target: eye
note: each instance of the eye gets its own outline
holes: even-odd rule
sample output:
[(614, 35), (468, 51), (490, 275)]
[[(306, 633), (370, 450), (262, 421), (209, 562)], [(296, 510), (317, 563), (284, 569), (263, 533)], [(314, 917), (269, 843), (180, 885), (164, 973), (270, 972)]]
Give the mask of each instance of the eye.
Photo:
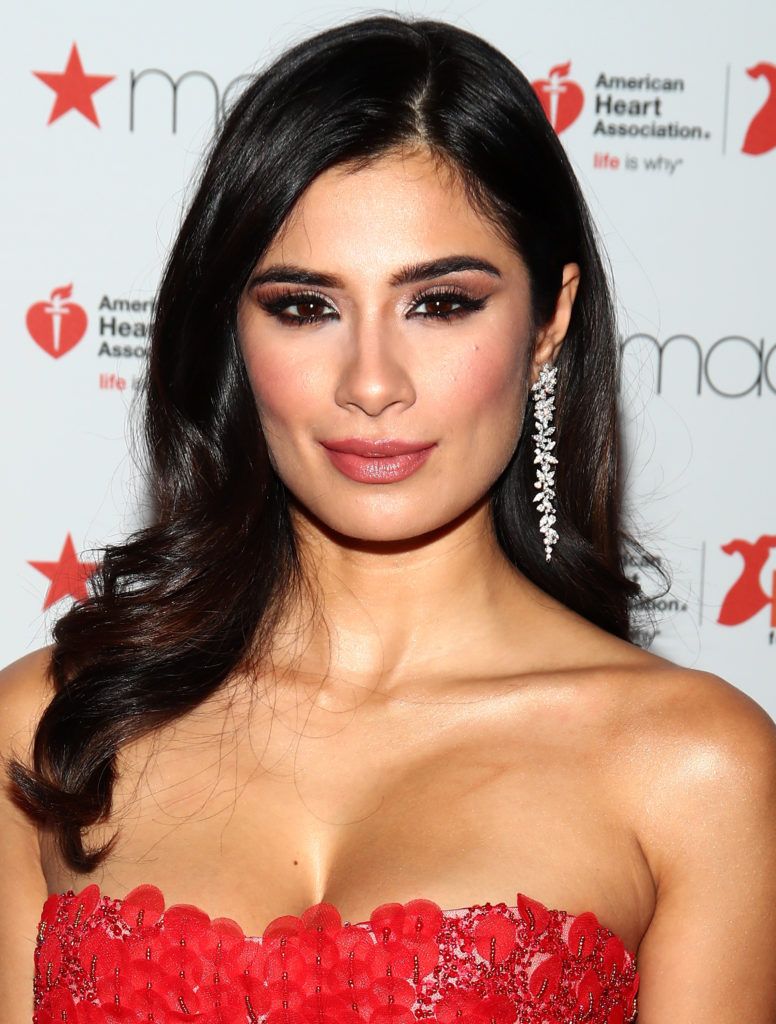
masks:
[[(423, 291), (414, 297), (412, 303), (413, 307), (422, 306), (431, 307), (434, 311), (417, 314), (425, 319), (446, 321), (467, 314), (484, 306), (486, 299), (472, 296), (462, 289), (455, 286)], [(459, 308), (448, 308), (455, 305)]]
[[(263, 299), (259, 299), (259, 303), (266, 312), (275, 317), (282, 323), (289, 326), (299, 326), (324, 320), (336, 318), (337, 313), (324, 315), (313, 311), (323, 308), (334, 309), (323, 295), (312, 292), (306, 293), (288, 293)], [(294, 311), (289, 315), (283, 312), (288, 309)]]
[[(286, 326), (297, 327), (307, 324), (320, 323), (328, 319), (337, 319), (338, 314), (325, 295), (313, 291), (302, 293), (286, 292), (282, 294), (258, 299), (259, 303), (265, 311)], [(414, 313), (411, 318), (419, 318), (431, 321), (448, 321), (468, 314), (483, 307), (487, 300), (469, 295), (465, 290), (456, 286), (446, 286), (417, 293), (412, 298), (410, 309), (426, 306), (428, 310)], [(318, 312), (323, 309), (334, 310), (329, 314)]]

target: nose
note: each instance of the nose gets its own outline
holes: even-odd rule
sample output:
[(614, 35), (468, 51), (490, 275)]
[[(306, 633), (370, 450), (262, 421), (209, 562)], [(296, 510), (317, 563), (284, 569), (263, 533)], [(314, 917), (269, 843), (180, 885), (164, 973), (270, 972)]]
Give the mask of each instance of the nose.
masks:
[(408, 407), (415, 403), (416, 393), (405, 349), (406, 342), (388, 325), (375, 321), (363, 322), (354, 325), (347, 354), (338, 377), (335, 399), (339, 406), (359, 409), (371, 417), (377, 417), (391, 406)]

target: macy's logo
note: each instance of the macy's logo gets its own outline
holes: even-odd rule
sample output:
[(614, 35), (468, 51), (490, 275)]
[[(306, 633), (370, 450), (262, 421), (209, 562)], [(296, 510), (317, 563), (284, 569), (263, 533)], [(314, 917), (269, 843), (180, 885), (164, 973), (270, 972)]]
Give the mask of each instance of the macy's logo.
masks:
[(31, 560), (27, 563), (48, 579), (49, 583), (44, 600), (43, 607), (44, 611), (65, 597), (71, 597), (77, 602), (82, 602), (88, 599), (87, 582), (100, 566), (99, 563), (81, 559), (75, 548), (71, 534), (68, 532), (58, 557), (53, 561)]
[(55, 93), (55, 99), (48, 118), (49, 125), (71, 110), (75, 110), (98, 127), (100, 126), (93, 99), (93, 94), (115, 79), (116, 76), (88, 74), (84, 71), (77, 45), (73, 42), (66, 66), (62, 72), (53, 72), (33, 71), (34, 75)]
[[(211, 104), (216, 125), (224, 118), (232, 100), (253, 77), (250, 73), (238, 75), (221, 88), (215, 78), (204, 70), (188, 69), (175, 77), (163, 68), (145, 68), (129, 72), (129, 132), (136, 131), (136, 115), (138, 107), (143, 118), (164, 109), (169, 102), (172, 134), (176, 134), (178, 124), (179, 90), (185, 82), (199, 82), (206, 87), (193, 90), (194, 104), (201, 104), (203, 95)], [(118, 81), (116, 75), (86, 73), (77, 46), (74, 42), (63, 71), (32, 71), (33, 75), (55, 93), (55, 97), (46, 123), (50, 125), (71, 112), (78, 113), (97, 127), (101, 127), (93, 95), (110, 83)]]
[(87, 314), (81, 306), (69, 300), (72, 293), (72, 284), (55, 288), (51, 291), (49, 300), (35, 303), (27, 310), (26, 323), (29, 334), (44, 352), (56, 359), (70, 351), (83, 337), (87, 328)]
[(571, 66), (571, 61), (551, 67), (547, 79), (533, 81), (532, 86), (538, 97), (550, 123), (558, 135), (571, 125), (581, 113), (584, 101), (584, 93), (579, 84), (568, 78)]
[(720, 548), (727, 555), (740, 554), (743, 560), (739, 577), (730, 588), (721, 605), (718, 623), (726, 625), (737, 625), (749, 620), (757, 614), (765, 607), (770, 605), (770, 626), (776, 626), (776, 570), (773, 574), (770, 594), (766, 593), (760, 582), (760, 576), (772, 550), (776, 547), (776, 535), (764, 535), (754, 542), (735, 538)]
[(776, 147), (776, 65), (765, 62), (761, 62), (747, 69), (747, 74), (754, 79), (761, 77), (765, 78), (769, 88), (768, 96), (749, 124), (742, 147), (743, 152), (752, 155), (761, 155)]

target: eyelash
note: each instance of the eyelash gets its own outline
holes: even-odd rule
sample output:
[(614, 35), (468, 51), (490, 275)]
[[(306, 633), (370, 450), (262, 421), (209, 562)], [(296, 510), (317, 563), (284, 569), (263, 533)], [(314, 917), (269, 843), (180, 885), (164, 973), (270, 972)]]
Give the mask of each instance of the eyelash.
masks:
[[(330, 305), (328, 299), (320, 293), (313, 291), (301, 293), (288, 293), (259, 301), (263, 309), (286, 326), (297, 327), (334, 318), (330, 315), (326, 316), (319, 315), (295, 316), (283, 315), (282, 310), (291, 305), (310, 304), (311, 299), (315, 304)], [(459, 304), (459, 308), (443, 314), (420, 313), (421, 318), (446, 322), (479, 309), (485, 305), (486, 299), (473, 297), (457, 286), (445, 286), (444, 288), (428, 289), (414, 295), (411, 303), (413, 307), (432, 300), (452, 300)]]

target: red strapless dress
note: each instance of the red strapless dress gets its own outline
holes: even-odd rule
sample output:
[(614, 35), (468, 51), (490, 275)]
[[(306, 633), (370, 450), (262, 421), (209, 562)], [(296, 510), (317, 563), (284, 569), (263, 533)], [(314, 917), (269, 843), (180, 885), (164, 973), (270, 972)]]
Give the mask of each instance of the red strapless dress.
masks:
[(153, 885), (139, 885), (122, 900), (103, 895), (95, 883), (76, 894), (72, 890), (49, 896), (42, 910), (35, 952), (33, 1024), (122, 1024), (126, 1022), (224, 1024), (409, 1024), (419, 1021), (467, 1024), (620, 1024), (635, 1021), (639, 978), (633, 953), (589, 911), (578, 915), (550, 909), (518, 892), (515, 907), (500, 903), (445, 910), (426, 898), (383, 905), (374, 910), (368, 922), (344, 923), (336, 907), (326, 901), (310, 907), (299, 916), (282, 916), (271, 921), (261, 936), (246, 936), (234, 919), (210, 917), (194, 905), (176, 904), (165, 909), (163, 893)]

